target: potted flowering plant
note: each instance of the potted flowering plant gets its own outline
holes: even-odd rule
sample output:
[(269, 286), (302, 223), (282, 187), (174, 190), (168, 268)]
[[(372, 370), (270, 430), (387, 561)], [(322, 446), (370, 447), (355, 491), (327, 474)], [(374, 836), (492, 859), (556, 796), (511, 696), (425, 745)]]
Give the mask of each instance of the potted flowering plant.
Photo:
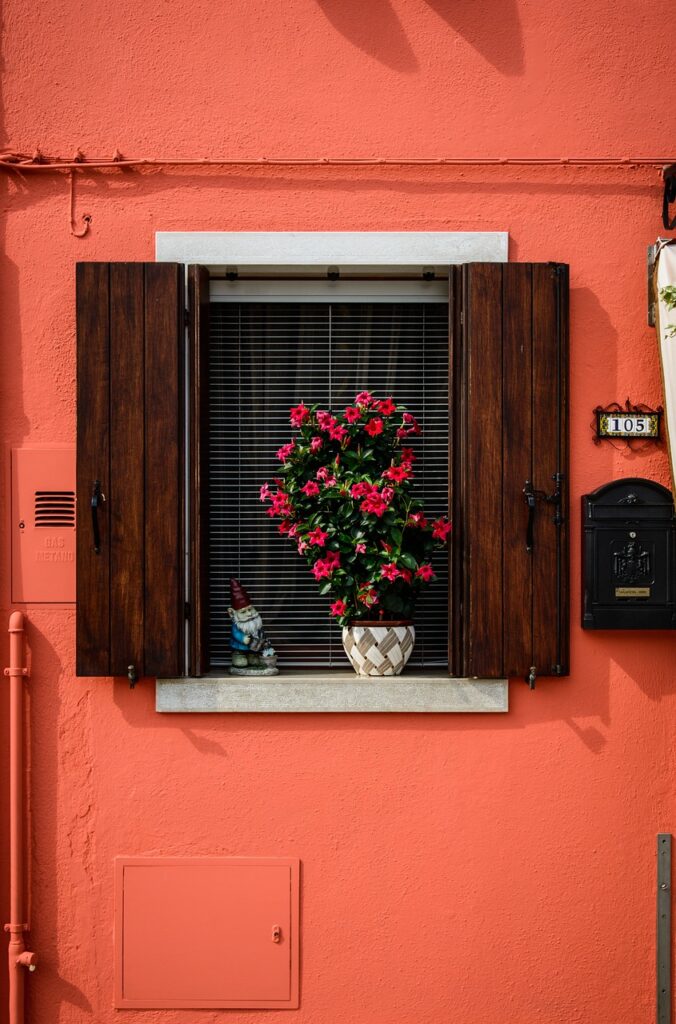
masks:
[(301, 403), (290, 410), (290, 422), (298, 433), (276, 453), (282, 465), (273, 487), (267, 482), (260, 489), (261, 502), (271, 502), (266, 514), (279, 518), (278, 531), (294, 542), (319, 584), (319, 593), (333, 596), (329, 611), (343, 627), (343, 644), (358, 674), (371, 675), (399, 674), (410, 656), (415, 636), (411, 620), (418, 595), (436, 578), (430, 560), (433, 549), (444, 545), (451, 527), (445, 518), (427, 520), (420, 500), (412, 495), (415, 455), (409, 441), (421, 432), (415, 417), (390, 397), (378, 401), (369, 391), (362, 391), (340, 415)]

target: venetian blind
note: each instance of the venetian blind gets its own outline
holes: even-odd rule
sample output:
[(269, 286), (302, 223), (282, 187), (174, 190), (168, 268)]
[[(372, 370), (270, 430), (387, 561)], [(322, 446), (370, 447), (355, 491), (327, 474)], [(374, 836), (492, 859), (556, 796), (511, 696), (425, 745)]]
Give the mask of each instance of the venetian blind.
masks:
[[(417, 455), (416, 484), (430, 516), (448, 515), (448, 308), (446, 303), (340, 302), (230, 302), (211, 304), (209, 391), (209, 537), (210, 662), (214, 668), (230, 663), (229, 581), (232, 575), (241, 580), (264, 619), (266, 631), (278, 654), (280, 667), (348, 667), (339, 628), (329, 617), (327, 597), (319, 597), (313, 576), (288, 539), (279, 536), (258, 497), (261, 484), (275, 476), (280, 468), (274, 452), (290, 438), (289, 407), (303, 402), (337, 410), (351, 403), (356, 392), (368, 388), (380, 397), (392, 395), (417, 415), (424, 434), (413, 442)], [(448, 664), (448, 579), (446, 554), (441, 551), (433, 562), (438, 578), (418, 603), (415, 620), (417, 638), (410, 665), (439, 666)]]

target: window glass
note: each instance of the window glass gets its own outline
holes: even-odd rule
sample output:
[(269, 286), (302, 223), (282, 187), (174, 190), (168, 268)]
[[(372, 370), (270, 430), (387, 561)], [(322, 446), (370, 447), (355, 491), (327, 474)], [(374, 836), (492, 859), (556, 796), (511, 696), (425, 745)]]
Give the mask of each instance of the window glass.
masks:
[[(282, 667), (348, 667), (338, 626), (328, 618), (329, 599), (318, 595), (316, 581), (290, 540), (277, 534), (277, 520), (269, 520), (259, 499), (259, 487), (278, 473), (277, 449), (290, 439), (289, 408), (301, 402), (335, 410), (351, 404), (357, 391), (368, 389), (381, 399), (391, 395), (417, 416), (424, 434), (412, 442), (417, 454), (416, 483), (431, 517), (448, 514), (448, 307), (446, 303), (334, 302), (292, 303), (236, 302), (211, 304), (209, 414), (210, 452), (210, 638), (212, 667), (229, 664), (229, 580), (232, 575), (241, 581), (259, 610)], [(434, 558), (438, 578), (421, 599), (416, 610), (416, 643), (410, 666), (447, 665), (448, 603), (447, 554), (440, 552)]]

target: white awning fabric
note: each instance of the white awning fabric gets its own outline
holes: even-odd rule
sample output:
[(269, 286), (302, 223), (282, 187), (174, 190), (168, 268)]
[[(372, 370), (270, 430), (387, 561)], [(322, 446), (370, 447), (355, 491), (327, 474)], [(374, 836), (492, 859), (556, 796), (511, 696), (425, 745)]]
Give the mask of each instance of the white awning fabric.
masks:
[(670, 285), (676, 287), (676, 244), (670, 244), (671, 240), (662, 242), (657, 256), (655, 273), (657, 301), (656, 306), (656, 324), (665, 398), (665, 429), (669, 452), (672, 483), (672, 492), (676, 497), (676, 309), (670, 308), (662, 298), (662, 289)]

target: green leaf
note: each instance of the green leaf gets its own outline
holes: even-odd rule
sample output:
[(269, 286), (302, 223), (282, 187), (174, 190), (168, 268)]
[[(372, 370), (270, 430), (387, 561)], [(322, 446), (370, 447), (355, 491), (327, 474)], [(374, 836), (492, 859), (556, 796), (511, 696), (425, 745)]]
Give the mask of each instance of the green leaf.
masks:
[(332, 586), (332, 582), (330, 580), (326, 580), (320, 584), (319, 589), (319, 594), (323, 596), (327, 594), (331, 591)]
[(417, 569), (417, 563), (415, 558), (408, 552), (402, 552), (399, 557), (399, 561), (407, 568), (413, 570)]

